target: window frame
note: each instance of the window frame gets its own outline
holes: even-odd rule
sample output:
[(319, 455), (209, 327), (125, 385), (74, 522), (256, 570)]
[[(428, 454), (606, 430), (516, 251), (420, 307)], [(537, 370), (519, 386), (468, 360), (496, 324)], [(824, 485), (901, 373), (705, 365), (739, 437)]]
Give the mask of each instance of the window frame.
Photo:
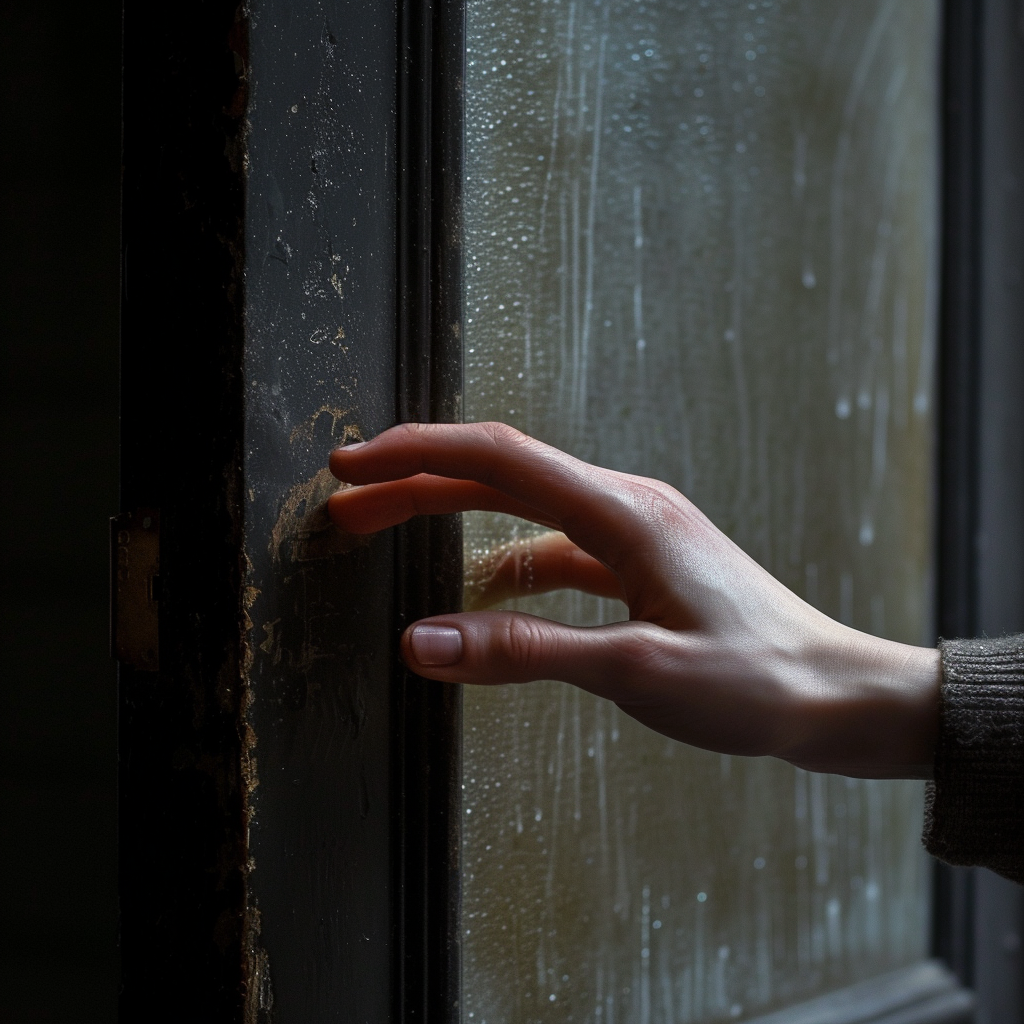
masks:
[[(461, 187), (463, 160), (463, 89), (465, 57), (465, 4), (408, 0), (399, 4), (399, 54), (397, 122), (398, 215), (396, 266), (398, 305), (396, 313), (397, 371), (395, 422), (460, 422), (462, 418), (462, 248)], [(398, 979), (394, 992), (394, 1020), (449, 1021), (459, 1018), (462, 689), (417, 677), (399, 661), (395, 664), (392, 764), (396, 944)], [(394, 579), (396, 584), (395, 637), (419, 618), (461, 609), (463, 584), (461, 516), (423, 517), (396, 528)]]
[[(990, 443), (1001, 434), (1024, 438), (1024, 361), (1019, 354), (1024, 305), (1005, 295), (1004, 266), (1020, 268), (1024, 255), (1024, 234), (994, 230), (1007, 211), (997, 209), (1006, 193), (1006, 177), (1024, 174), (1024, 27), (1020, 5), (1010, 0), (945, 0), (943, 13), (942, 84), (942, 153), (939, 429), (937, 461), (936, 616), (940, 636), (957, 638), (1024, 629), (1024, 571), (1005, 573), (1000, 560), (1024, 568), (1024, 525), (1012, 510), (1019, 510), (1024, 477), (1021, 440), (1008, 458)], [(1007, 941), (1024, 936), (1024, 904), (1018, 887), (986, 870), (953, 867), (935, 862), (932, 949), (976, 995), (979, 1020), (1024, 1021), (1024, 988), (1021, 984), (1020, 956), (1007, 962)], [(1016, 62), (1009, 51), (1017, 27)], [(992, 487), (996, 476), (1004, 486)]]

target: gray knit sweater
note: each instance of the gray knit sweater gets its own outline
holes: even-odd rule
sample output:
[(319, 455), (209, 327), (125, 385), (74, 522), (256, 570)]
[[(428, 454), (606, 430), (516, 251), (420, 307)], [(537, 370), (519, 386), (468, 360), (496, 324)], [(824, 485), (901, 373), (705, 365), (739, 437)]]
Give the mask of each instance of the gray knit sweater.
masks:
[(934, 770), (934, 781), (927, 787), (924, 843), (929, 852), (949, 864), (984, 866), (1019, 883), (1024, 883), (1024, 634), (996, 639), (941, 641), (943, 673), (940, 727)]

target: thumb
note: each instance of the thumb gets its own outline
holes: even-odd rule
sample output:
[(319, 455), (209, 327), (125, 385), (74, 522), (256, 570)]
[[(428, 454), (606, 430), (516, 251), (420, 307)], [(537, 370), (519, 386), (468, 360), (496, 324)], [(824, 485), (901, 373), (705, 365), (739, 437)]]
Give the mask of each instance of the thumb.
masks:
[(449, 682), (491, 685), (547, 679), (563, 680), (602, 696), (620, 696), (624, 679), (629, 674), (629, 651), (636, 645), (628, 630), (629, 622), (596, 627), (574, 627), (523, 613), (485, 611), (436, 617), (415, 623), (402, 636), (402, 655), (409, 668), (423, 677)]

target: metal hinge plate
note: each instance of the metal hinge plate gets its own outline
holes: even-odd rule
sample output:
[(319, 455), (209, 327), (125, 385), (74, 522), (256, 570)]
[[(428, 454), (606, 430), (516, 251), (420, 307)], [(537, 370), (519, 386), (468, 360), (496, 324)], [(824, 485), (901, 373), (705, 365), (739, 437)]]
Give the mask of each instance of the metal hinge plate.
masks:
[(160, 510), (147, 508), (121, 514), (111, 519), (111, 654), (125, 666), (142, 671), (159, 671), (160, 531)]

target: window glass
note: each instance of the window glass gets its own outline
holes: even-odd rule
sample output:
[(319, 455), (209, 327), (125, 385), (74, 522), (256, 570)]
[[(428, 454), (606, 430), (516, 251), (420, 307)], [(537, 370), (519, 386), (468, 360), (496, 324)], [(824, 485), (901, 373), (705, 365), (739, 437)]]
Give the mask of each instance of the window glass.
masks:
[[(679, 0), (469, 0), (466, 195), (466, 419), (501, 419), (590, 461), (668, 480), (790, 588), (843, 622), (908, 643), (929, 643), (936, 194), (938, 0), (683, 2)], [(721, 757), (667, 741), (585, 692), (552, 682), (466, 690), (464, 734), (463, 1021), (739, 1021), (925, 956), (928, 870), (920, 850), (921, 786), (810, 775), (774, 760)], [(537, 529), (498, 515), (466, 516), (468, 600), (489, 549)], [(514, 602), (512, 606), (582, 625), (626, 616), (617, 603), (563, 592)]]

